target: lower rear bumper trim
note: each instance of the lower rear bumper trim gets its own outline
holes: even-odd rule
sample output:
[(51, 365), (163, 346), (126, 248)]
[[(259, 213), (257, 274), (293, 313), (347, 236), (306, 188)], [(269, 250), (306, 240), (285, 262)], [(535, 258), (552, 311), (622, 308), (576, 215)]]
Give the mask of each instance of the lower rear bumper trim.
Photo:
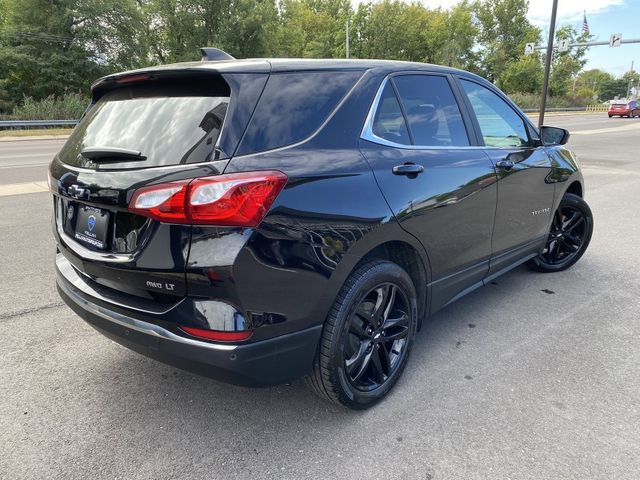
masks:
[(137, 319), (93, 302), (86, 294), (79, 290), (58, 271), (57, 281), (58, 292), (69, 307), (94, 328), (109, 338), (132, 350), (172, 366), (229, 383), (245, 386), (258, 387), (283, 383), (306, 374), (311, 370), (322, 329), (321, 325), (270, 339), (246, 344), (215, 344), (180, 336), (158, 325)]

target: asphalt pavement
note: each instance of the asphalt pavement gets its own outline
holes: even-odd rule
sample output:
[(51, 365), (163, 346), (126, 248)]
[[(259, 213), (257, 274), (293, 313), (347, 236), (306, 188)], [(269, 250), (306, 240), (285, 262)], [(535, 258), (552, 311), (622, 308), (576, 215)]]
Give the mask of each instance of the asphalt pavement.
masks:
[(389, 398), (367, 412), (351, 412), (318, 399), (299, 381), (277, 387), (257, 390), (226, 385), (156, 363), (116, 345), (87, 326), (60, 301), (54, 289), (51, 202), (49, 193), (15, 193), (46, 180), (46, 164), (63, 142), (59, 140), (0, 141), (0, 408), (0, 479), (261, 479), (266, 478), (415, 479), (636, 479), (640, 477), (640, 222), (640, 119), (610, 119), (603, 115), (549, 116), (545, 124), (567, 127), (573, 132), (568, 146), (574, 149), (584, 170), (587, 199), (595, 215), (595, 231), (589, 250), (575, 267), (559, 274), (538, 274), (521, 267), (450, 306), (431, 318), (420, 332), (407, 369)]

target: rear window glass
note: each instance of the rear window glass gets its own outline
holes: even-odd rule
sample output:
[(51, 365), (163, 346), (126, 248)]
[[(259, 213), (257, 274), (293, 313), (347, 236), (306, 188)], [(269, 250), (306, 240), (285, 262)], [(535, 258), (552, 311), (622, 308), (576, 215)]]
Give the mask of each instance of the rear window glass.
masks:
[(334, 71), (275, 73), (270, 76), (237, 154), (245, 154), (269, 150), (298, 142), (306, 138), (321, 126), (331, 112), (353, 86), (361, 75), (361, 71)]
[(229, 99), (229, 90), (219, 87), (191, 85), (177, 88), (149, 85), (139, 85), (128, 87), (121, 87), (106, 93), (88, 112), (75, 129), (60, 154), (62, 161), (72, 164), (87, 164), (80, 154), (85, 148), (98, 149), (122, 149), (139, 152), (145, 158), (134, 161), (108, 156), (97, 162), (106, 167), (136, 168), (202, 162), (213, 159), (215, 146), (225, 117)]

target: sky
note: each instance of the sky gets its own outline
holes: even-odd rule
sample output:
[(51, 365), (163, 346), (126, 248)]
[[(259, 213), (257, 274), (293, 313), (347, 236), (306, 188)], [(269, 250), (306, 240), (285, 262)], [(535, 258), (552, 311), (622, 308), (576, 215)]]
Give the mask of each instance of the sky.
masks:
[[(611, 34), (622, 34), (622, 39), (640, 39), (640, 0), (559, 0), (557, 27), (567, 24), (571, 25), (580, 30), (582, 26), (583, 16), (585, 11), (591, 34), (596, 37), (592, 40), (608, 41)], [(623, 44), (619, 47), (599, 46), (591, 47), (587, 54), (588, 62), (584, 69), (597, 68), (607, 70), (618, 77), (630, 69), (632, 59), (635, 71), (640, 71), (640, 43), (634, 44)], [(531, 22), (542, 28), (544, 34), (548, 34), (552, 3), (552, 0), (529, 0), (529, 18)]]
[[(557, 28), (568, 24), (581, 31), (584, 11), (585, 11), (591, 34), (596, 37), (592, 40), (608, 41), (611, 34), (622, 34), (623, 39), (640, 39), (640, 0), (559, 0), (558, 9)], [(599, 46), (591, 47), (587, 53), (588, 62), (584, 69), (598, 68), (608, 71), (616, 76), (620, 76), (631, 68), (631, 61), (635, 60), (634, 69), (640, 72), (640, 43), (635, 44), (623, 44), (619, 47)], [(552, 0), (529, 0), (529, 12), (528, 16), (531, 22), (542, 29), (544, 35), (548, 35), (548, 30), (551, 14)], [(448, 8), (457, 3), (457, 0), (419, 0), (426, 6), (430, 8), (442, 7)]]

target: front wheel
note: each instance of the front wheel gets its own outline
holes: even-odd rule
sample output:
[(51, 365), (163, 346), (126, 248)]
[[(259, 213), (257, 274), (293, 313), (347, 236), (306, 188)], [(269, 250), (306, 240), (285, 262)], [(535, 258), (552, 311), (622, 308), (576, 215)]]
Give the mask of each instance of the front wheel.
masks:
[(559, 206), (554, 215), (545, 247), (541, 254), (527, 263), (530, 268), (542, 272), (555, 272), (564, 270), (570, 267), (578, 261), (587, 249), (593, 232), (593, 216), (588, 204), (579, 196), (567, 193), (563, 197)]
[(413, 343), (417, 325), (417, 296), (413, 282), (405, 270), (393, 263), (382, 260), (375, 260), (360, 267), (347, 279), (326, 320), (312, 373), (307, 378), (307, 383), (317, 394), (339, 404), (355, 409), (366, 409), (378, 402), (389, 392), (403, 372)]

